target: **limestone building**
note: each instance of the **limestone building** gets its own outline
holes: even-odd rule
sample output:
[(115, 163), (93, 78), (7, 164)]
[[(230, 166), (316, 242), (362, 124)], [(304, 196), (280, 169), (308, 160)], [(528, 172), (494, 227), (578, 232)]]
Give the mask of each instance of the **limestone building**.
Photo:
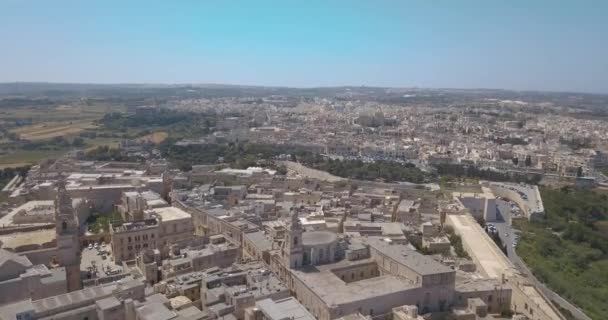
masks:
[(66, 272), (65, 268), (48, 269), (45, 265), (33, 265), (28, 258), (0, 248), (0, 305), (27, 299), (39, 300), (51, 296), (66, 293), (68, 288), (66, 278)]
[(117, 263), (127, 260), (133, 260), (140, 251), (148, 249), (161, 249), (161, 251), (167, 251), (170, 244), (193, 237), (194, 229), (191, 215), (181, 209), (174, 207), (162, 207), (144, 211), (144, 220), (128, 222), (120, 225), (110, 225), (110, 232), (112, 239), (112, 252)]
[(59, 180), (57, 190), (57, 196), (55, 200), (55, 216), (57, 251), (56, 261), (57, 265), (64, 266), (66, 270), (66, 275), (68, 291), (74, 291), (81, 288), (80, 264), (81, 260), (81, 254), (79, 236), (79, 223), (72, 205), (72, 200), (66, 190), (64, 180)]
[(455, 272), (450, 268), (401, 244), (397, 244), (388, 239), (371, 237), (365, 238), (339, 238), (336, 234), (325, 231), (304, 232), (295, 212), (285, 234), (285, 240), (280, 250), (274, 252), (271, 258), (271, 268), (288, 286), (296, 298), (318, 319), (329, 320), (356, 313), (374, 317), (391, 313), (393, 308), (406, 304), (416, 305), (424, 312), (445, 311), (452, 307), (455, 283)]
[(125, 260), (133, 260), (141, 250), (161, 248), (161, 246), (158, 242), (160, 239), (160, 229), (158, 225), (160, 223), (155, 218), (131, 222), (127, 222), (118, 226), (110, 225), (110, 232), (112, 236), (111, 246), (112, 248), (112, 254), (117, 264)]

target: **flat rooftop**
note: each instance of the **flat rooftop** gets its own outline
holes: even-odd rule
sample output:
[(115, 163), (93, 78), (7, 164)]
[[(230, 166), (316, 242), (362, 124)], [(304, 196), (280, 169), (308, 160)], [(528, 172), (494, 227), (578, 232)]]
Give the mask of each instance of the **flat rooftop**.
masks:
[(361, 238), (361, 242), (366, 243), (383, 254), (400, 263), (421, 275), (428, 275), (455, 272), (449, 267), (444, 265), (428, 256), (421, 254), (405, 245), (397, 244), (392, 244), (380, 238)]
[(262, 231), (258, 231), (256, 232), (248, 233), (244, 233), (243, 237), (251, 241), (259, 250), (264, 251), (271, 250), (272, 248), (272, 241), (266, 237), (266, 236)]
[(21, 246), (28, 245), (41, 245), (52, 242), (56, 239), (55, 229), (50, 229), (46, 230), (40, 230), (29, 232), (16, 233), (5, 235), (0, 236), (0, 242), (2, 242), (2, 247), (6, 249), (9, 248), (14, 249)]
[(260, 310), (270, 319), (275, 320), (288, 318), (294, 320), (315, 320), (316, 318), (302, 305), (293, 297), (275, 301), (271, 299), (264, 299), (256, 302), (256, 307)]
[(486, 277), (500, 279), (503, 273), (512, 274), (515, 269), (513, 265), (488, 236), (478, 223), (469, 215), (447, 215), (448, 224), (452, 225), (456, 234), (460, 236), (463, 242), (464, 247), (471, 256), (480, 269), (480, 270)]
[(337, 234), (333, 232), (327, 231), (312, 231), (310, 232), (304, 232), (302, 235), (302, 244), (311, 246), (320, 245), (327, 245), (337, 241)]
[(152, 210), (162, 218), (162, 221), (168, 221), (182, 219), (190, 219), (191, 215), (183, 210), (175, 207), (164, 207), (160, 208), (156, 208)]
[(304, 268), (300, 270), (292, 270), (293, 275), (300, 280), (317, 295), (328, 305), (334, 305), (345, 304), (383, 296), (419, 288), (403, 278), (390, 275), (385, 275), (347, 283), (338, 278), (331, 270), (337, 268), (352, 266), (369, 263), (376, 263), (371, 259), (365, 259), (354, 262), (346, 261), (341, 261), (337, 263)]
[(482, 198), (491, 199), (495, 199), (494, 195), (490, 190), (486, 188), (482, 188), (482, 192), (475, 192), (477, 193), (469, 192), (453, 192), (453, 197), (460, 198), (477, 198), (484, 199)]
[(145, 220), (136, 221), (130, 222), (126, 222), (120, 225), (116, 226), (111, 226), (111, 227), (115, 233), (119, 233), (122, 232), (135, 230), (149, 228), (153, 228), (158, 227), (158, 221), (155, 219), (147, 219)]
[(500, 279), (477, 278), (467, 277), (458, 277), (456, 283), (455, 287), (456, 291), (461, 292), (466, 292), (489, 291), (496, 290), (499, 288), (510, 289), (511, 285), (507, 283), (503, 284)]
[(29, 201), (13, 209), (6, 215), (0, 218), (0, 226), (7, 226), (13, 224), (13, 217), (21, 211), (24, 210), (28, 215), (43, 214), (54, 214), (54, 200), (35, 200), (33, 201)]

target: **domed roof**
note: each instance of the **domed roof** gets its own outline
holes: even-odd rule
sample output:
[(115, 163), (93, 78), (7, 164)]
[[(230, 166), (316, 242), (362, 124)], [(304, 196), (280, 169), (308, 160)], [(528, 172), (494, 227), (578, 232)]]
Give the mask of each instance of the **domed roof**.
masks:
[(335, 242), (337, 240), (337, 236), (335, 233), (327, 231), (313, 231), (311, 232), (304, 232), (302, 236), (302, 242), (304, 246), (328, 245)]

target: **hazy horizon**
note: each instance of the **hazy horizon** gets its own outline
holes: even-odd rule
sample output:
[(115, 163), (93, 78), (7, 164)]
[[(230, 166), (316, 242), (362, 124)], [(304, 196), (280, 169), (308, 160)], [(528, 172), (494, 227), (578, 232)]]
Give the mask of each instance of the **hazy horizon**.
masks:
[(438, 87), (400, 86), (379, 86), (357, 85), (350, 85), (312, 86), (294, 86), (243, 84), (225, 83), (146, 83), (140, 83), (132, 82), (128, 83), (110, 82), (60, 82), (38, 81), (14, 81), (12, 82), (0, 82), (0, 85), (7, 85), (28, 84), (35, 85), (39, 84), (58, 85), (73, 85), (96, 86), (128, 86), (171, 87), (185, 87), (189, 86), (198, 87), (223, 87), (221, 86), (230, 87), (271, 88), (300, 89), (304, 90), (309, 89), (340, 88), (374, 88), (391, 89), (414, 90), (435, 90), (439, 91), (443, 90), (482, 91), (500, 91), (549, 93), (553, 93), (557, 94), (562, 93), (583, 94), (594, 95), (608, 95), (608, 92), (577, 91), (567, 90), (545, 90), (523, 89), (487, 88), (482, 87), (478, 88), (473, 87), (467, 88), (445, 87)]
[(354, 86), (435, 89), (473, 89), (558, 92), (608, 93), (608, 42), (600, 40), (608, 30), (608, 22), (604, 16), (608, 3), (600, 1), (583, 1), (560, 3), (552, 1), (493, 3), (485, 1), (414, 1), (406, 3), (394, 1), (309, 1), (302, 3), (275, 1), (194, 2), (116, 1), (93, 2), (69, 1), (41, 2), (8, 0), (0, 3), (0, 41), (6, 44), (0, 52), (0, 83), (21, 82), (90, 84), (225, 85), (304, 88)]

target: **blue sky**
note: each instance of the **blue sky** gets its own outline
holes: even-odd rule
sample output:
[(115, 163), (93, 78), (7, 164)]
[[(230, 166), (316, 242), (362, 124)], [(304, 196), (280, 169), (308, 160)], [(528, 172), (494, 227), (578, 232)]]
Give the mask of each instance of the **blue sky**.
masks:
[(166, 1), (62, 1), (0, 0), (0, 82), (25, 81), (110, 83), (215, 83), (312, 87), (317, 86), (352, 85), (411, 87), (490, 88), (598, 92), (608, 93), (608, 1), (488, 0), (314, 1), (238, 1), (234, 0)]

